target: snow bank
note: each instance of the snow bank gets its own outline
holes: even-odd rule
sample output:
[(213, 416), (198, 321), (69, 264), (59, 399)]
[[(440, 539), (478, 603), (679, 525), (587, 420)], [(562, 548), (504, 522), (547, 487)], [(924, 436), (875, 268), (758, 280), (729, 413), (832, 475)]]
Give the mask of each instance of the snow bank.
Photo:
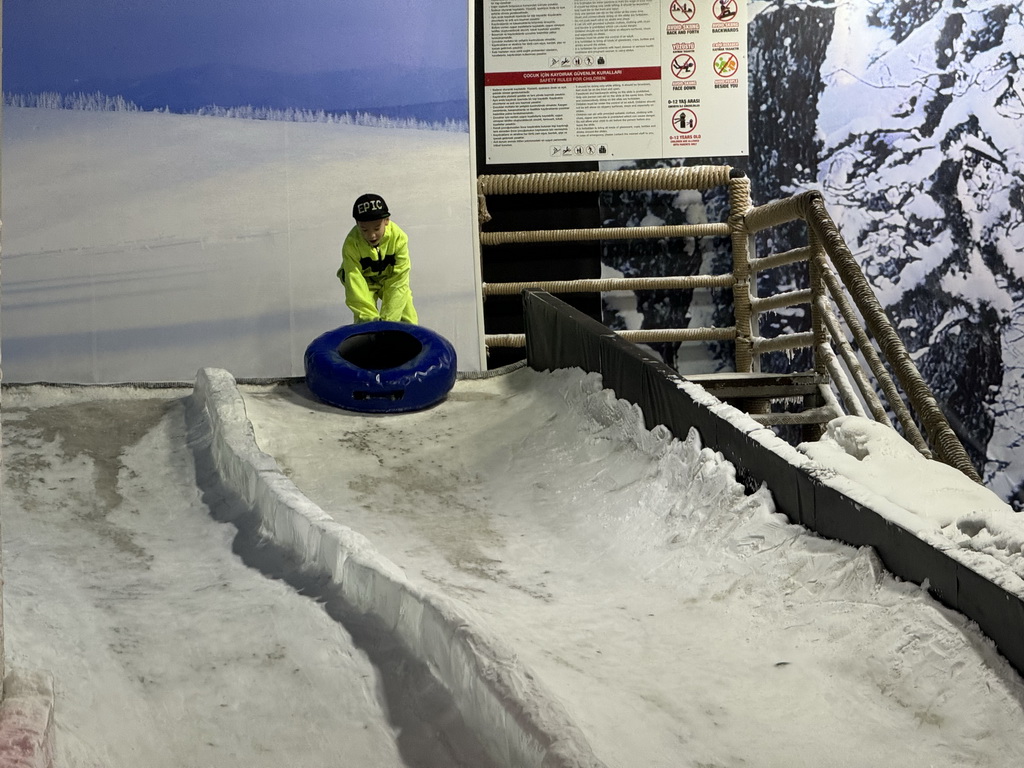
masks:
[(365, 537), (338, 523), (303, 495), (281, 471), (273, 458), (259, 450), (233, 376), (221, 369), (202, 369), (198, 372), (193, 396), (206, 411), (211, 432), (213, 456), (223, 480), (257, 511), (269, 538), (301, 556), (307, 568), (331, 576), (353, 608), (379, 617), (413, 652), (426, 662), (451, 692), (465, 718), (490, 753), (503, 764), (555, 768), (601, 767), (587, 743), (563, 709), (501, 641), (484, 633), (464, 611), (444, 597), (411, 584), (399, 568), (378, 553)]
[(861, 417), (845, 416), (831, 421), (821, 441), (801, 444), (799, 449), (817, 465), (817, 472), (832, 475), (825, 481), (958, 560), (1008, 591), (1024, 597), (1024, 518), (990, 490), (943, 463), (927, 459), (890, 427)]

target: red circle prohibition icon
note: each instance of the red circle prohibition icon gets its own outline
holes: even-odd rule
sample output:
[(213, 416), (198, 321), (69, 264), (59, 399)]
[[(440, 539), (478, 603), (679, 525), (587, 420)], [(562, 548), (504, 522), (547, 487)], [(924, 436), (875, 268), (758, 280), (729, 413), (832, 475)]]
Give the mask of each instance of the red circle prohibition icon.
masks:
[(672, 0), (670, 6), (670, 14), (675, 21), (681, 23), (689, 22), (693, 17), (695, 13), (695, 0)]
[(676, 110), (672, 118), (673, 127), (677, 133), (684, 134), (692, 133), (695, 129), (697, 124), (697, 118), (695, 113), (691, 110), (687, 108)]
[(718, 77), (727, 78), (735, 75), (739, 67), (739, 61), (735, 54), (728, 52), (718, 53), (713, 62), (713, 66), (715, 73)]
[(670, 66), (673, 77), (678, 79), (687, 78), (693, 75), (696, 69), (696, 64), (693, 58), (687, 54), (679, 54), (673, 58)]
[(716, 18), (721, 21), (727, 21), (736, 17), (738, 10), (736, 0), (714, 0), (713, 7), (713, 12)]

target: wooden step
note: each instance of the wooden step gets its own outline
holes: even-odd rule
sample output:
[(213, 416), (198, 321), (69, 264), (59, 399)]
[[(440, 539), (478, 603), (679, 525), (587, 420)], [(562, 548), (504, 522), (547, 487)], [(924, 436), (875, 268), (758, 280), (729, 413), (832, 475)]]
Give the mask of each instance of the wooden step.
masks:
[(841, 414), (837, 414), (834, 408), (827, 406), (821, 406), (797, 412), (750, 413), (751, 418), (765, 426), (798, 425), (819, 425), (827, 423)]
[(691, 375), (685, 376), (686, 380), (699, 384), (720, 399), (727, 400), (737, 398), (779, 398), (798, 397), (817, 394), (819, 385), (829, 385), (829, 376), (813, 372), (781, 374), (773, 373), (744, 373), (726, 372), (722, 373)]
[[(819, 440), (824, 430), (824, 425), (841, 414), (830, 403), (835, 399), (826, 397), (826, 389), (831, 385), (828, 375), (812, 372), (786, 373), (738, 373), (732, 372), (687, 376), (686, 379), (699, 384), (720, 400), (745, 412), (762, 425), (775, 428), (800, 427), (798, 439), (808, 441)], [(772, 400), (802, 400), (802, 410), (772, 411)], [(790, 433), (786, 439), (794, 439)]]

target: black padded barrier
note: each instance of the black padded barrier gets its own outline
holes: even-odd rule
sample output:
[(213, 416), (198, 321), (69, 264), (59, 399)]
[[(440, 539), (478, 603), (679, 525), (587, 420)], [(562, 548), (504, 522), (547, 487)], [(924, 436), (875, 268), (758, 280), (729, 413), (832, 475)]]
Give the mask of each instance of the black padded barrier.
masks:
[(677, 385), (685, 379), (653, 355), (623, 339), (596, 320), (545, 292), (528, 290), (523, 293), (528, 366), (539, 371), (573, 367), (602, 374), (604, 386), (641, 408), (647, 429), (661, 423), (678, 437), (685, 437), (691, 427), (698, 431), (703, 445), (720, 453), (736, 467), (737, 477), (750, 491), (765, 484), (772, 494), (776, 509), (793, 521), (821, 535), (854, 546), (872, 547), (887, 570), (902, 580), (921, 585), (927, 583), (929, 592), (938, 600), (976, 623), (1014, 668), (1024, 675), (1024, 601), (863, 504), (846, 496), (803, 467), (795, 466), (734, 424), (718, 416), (711, 407), (694, 399)]

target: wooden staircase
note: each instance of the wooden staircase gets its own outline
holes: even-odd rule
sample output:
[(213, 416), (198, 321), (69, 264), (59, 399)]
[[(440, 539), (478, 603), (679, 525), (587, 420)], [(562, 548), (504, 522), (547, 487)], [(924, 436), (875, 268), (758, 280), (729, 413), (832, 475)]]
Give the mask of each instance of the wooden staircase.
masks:
[[(815, 189), (755, 206), (750, 196), (751, 180), (737, 168), (709, 165), (649, 169), (480, 175), (477, 179), (478, 257), (490, 261), (493, 250), (512, 245), (616, 240), (727, 239), (733, 262), (728, 272), (612, 277), (481, 283), (481, 298), (545, 290), (553, 294), (602, 293), (617, 291), (711, 291), (711, 303), (723, 312), (711, 313), (711, 326), (618, 330), (619, 337), (634, 344), (732, 342), (732, 366), (739, 371), (759, 371), (766, 355), (785, 351), (805, 365), (797, 350), (811, 350), (812, 372), (715, 374), (687, 377), (721, 400), (742, 409), (788, 442), (819, 440), (827, 422), (847, 412), (896, 428), (923, 456), (939, 459), (980, 483), (980, 475), (907, 350), (860, 265), (827, 210), (821, 193)], [(719, 220), (691, 223), (515, 230), (516, 220), (493, 221), (486, 200), (495, 195), (553, 195), (553, 205), (563, 205), (558, 196), (641, 190), (667, 192), (717, 190), (718, 199), (729, 201)], [(482, 348), (526, 346), (526, 333), (484, 333)], [(758, 295), (761, 274), (786, 269), (773, 295)], [(772, 327), (788, 316), (808, 321), (782, 328)], [(786, 227), (779, 237), (759, 236)], [(777, 313), (772, 324), (763, 323), (767, 313)], [(516, 204), (500, 207), (508, 211), (519, 210)]]
[(760, 424), (774, 428), (781, 433), (794, 431), (780, 429), (784, 427), (800, 427), (795, 439), (809, 441), (818, 440), (824, 432), (825, 425), (834, 418), (843, 415), (832, 395), (828, 375), (811, 372), (792, 373), (718, 373), (685, 376), (686, 380), (699, 384), (718, 399), (747, 413)]

